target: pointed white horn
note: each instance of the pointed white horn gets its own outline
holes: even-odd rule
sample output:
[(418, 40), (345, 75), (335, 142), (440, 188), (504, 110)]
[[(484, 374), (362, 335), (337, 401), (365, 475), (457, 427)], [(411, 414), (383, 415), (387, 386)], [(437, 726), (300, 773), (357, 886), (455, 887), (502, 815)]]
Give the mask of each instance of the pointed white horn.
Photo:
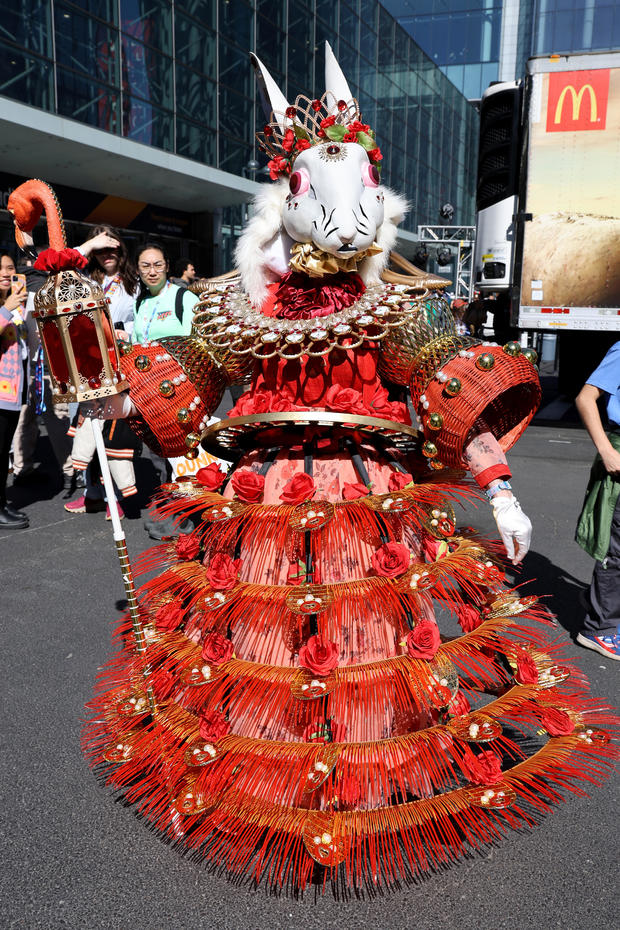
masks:
[(325, 43), (325, 88), (326, 92), (331, 92), (334, 98), (334, 103), (329, 109), (334, 112), (336, 111), (336, 103), (340, 100), (348, 101), (353, 97), (347, 81), (337, 61), (331, 47), (327, 41)]
[(289, 105), (286, 99), (264, 65), (255, 54), (250, 53), (250, 59), (254, 68), (261, 98), (261, 102), (265, 112), (267, 120), (269, 121), (272, 111), (281, 129), (284, 130), (286, 124), (292, 122), (285, 117), (285, 112)]

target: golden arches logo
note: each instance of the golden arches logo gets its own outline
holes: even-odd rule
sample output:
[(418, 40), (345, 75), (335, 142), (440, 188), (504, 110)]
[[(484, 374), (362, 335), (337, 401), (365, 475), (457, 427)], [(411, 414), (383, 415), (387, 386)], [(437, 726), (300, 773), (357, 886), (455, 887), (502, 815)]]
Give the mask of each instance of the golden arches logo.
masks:
[(555, 110), (554, 123), (558, 125), (561, 121), (564, 104), (567, 96), (570, 94), (572, 101), (572, 120), (576, 122), (579, 119), (581, 107), (584, 96), (587, 90), (589, 95), (590, 107), (590, 122), (593, 123), (597, 122), (598, 113), (597, 110), (597, 100), (595, 92), (591, 84), (588, 83), (583, 85), (577, 92), (573, 85), (566, 85), (560, 93)]

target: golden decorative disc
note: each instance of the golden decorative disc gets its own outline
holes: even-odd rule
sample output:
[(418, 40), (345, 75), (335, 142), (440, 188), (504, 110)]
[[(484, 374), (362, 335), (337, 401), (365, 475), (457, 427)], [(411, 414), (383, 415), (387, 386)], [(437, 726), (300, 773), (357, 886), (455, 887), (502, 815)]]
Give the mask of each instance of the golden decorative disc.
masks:
[(478, 712), (474, 712), (461, 717), (454, 718), (448, 723), (448, 728), (457, 738), (468, 742), (481, 743), (492, 741), (502, 734), (502, 727), (499, 723), (483, 713)]
[(325, 696), (333, 691), (337, 683), (336, 677), (334, 672), (329, 673), (329, 675), (322, 677), (313, 674), (306, 669), (300, 668), (291, 682), (291, 693), (295, 698), (303, 700), (314, 700)]
[(289, 523), (290, 528), (297, 532), (303, 532), (317, 530), (321, 529), (329, 523), (333, 517), (334, 513), (334, 507), (329, 501), (309, 501), (301, 504), (296, 507), (290, 518)]
[(500, 784), (487, 787), (481, 786), (467, 789), (467, 794), (470, 801), (477, 806), (492, 809), (502, 809), (512, 806), (516, 801), (516, 793), (512, 786), (501, 782)]
[(303, 842), (308, 853), (315, 862), (326, 867), (338, 866), (346, 856), (344, 838), (336, 834), (335, 819), (333, 815), (325, 811), (311, 811), (306, 819), (303, 831)]

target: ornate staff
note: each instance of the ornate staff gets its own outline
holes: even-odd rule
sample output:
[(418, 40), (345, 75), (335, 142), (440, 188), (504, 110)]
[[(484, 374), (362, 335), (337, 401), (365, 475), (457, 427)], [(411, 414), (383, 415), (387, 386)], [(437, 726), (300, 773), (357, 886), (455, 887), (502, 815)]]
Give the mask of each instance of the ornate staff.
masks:
[[(114, 396), (129, 388), (122, 375), (119, 352), (109, 311), (108, 301), (99, 285), (79, 272), (88, 262), (78, 250), (67, 248), (64, 226), (59, 204), (53, 189), (44, 182), (34, 179), (24, 183), (11, 193), (7, 206), (14, 218), (16, 243), (23, 250), (32, 250), (33, 242), (30, 233), (45, 210), (50, 247), (38, 256), (35, 267), (51, 274), (34, 299), (34, 314), (50, 375), (54, 403), (94, 401)], [(139, 613), (134, 581), (99, 420), (93, 419), (91, 423), (112, 522), (113, 535), (129, 609), (136, 652), (142, 656), (146, 650), (146, 641)], [(149, 670), (145, 663), (143, 671), (151, 714), (156, 714), (156, 702), (149, 678)]]

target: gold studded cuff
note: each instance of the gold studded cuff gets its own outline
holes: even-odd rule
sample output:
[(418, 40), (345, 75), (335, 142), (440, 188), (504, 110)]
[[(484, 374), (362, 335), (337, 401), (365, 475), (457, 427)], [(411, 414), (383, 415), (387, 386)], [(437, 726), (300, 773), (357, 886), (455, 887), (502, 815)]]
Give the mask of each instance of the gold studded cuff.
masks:
[(411, 384), (412, 398), (422, 422), (425, 437), (424, 454), (448, 466), (460, 468), (464, 465), (463, 448), (478, 418), (482, 419), (498, 441), (504, 452), (510, 449), (521, 435), (532, 418), (540, 402), (541, 392), (536, 367), (520, 350), (516, 343), (508, 343), (506, 347), (477, 345), (462, 350), (438, 370), (421, 395), (416, 396), (415, 375)]
[[(201, 364), (189, 365), (190, 372), (186, 371), (178, 352), (175, 339), (170, 347), (164, 341), (145, 345), (125, 346), (122, 351), (121, 364), (123, 374), (130, 387), (130, 396), (140, 416), (130, 418), (129, 422), (140, 438), (156, 453), (168, 457), (186, 454), (191, 457), (209, 418), (221, 399), (225, 386), (225, 381), (219, 368), (204, 352), (201, 357)], [(185, 348), (193, 362), (197, 362), (196, 346)]]

